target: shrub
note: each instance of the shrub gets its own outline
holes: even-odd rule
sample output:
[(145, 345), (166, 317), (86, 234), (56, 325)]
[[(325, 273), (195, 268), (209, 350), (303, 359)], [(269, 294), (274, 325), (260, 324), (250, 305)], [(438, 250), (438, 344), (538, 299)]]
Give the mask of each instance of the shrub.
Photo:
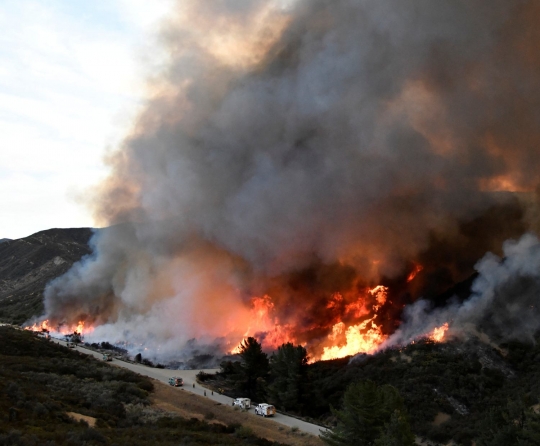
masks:
[(253, 436), (253, 432), (252, 429), (246, 426), (242, 425), (235, 429), (235, 436), (236, 436), (243, 439)]
[(97, 443), (106, 444), (107, 440), (101, 433), (96, 430), (92, 428), (88, 428), (82, 431), (70, 432), (68, 436), (68, 444), (76, 444), (74, 445), (88, 444), (88, 442), (93, 442)]

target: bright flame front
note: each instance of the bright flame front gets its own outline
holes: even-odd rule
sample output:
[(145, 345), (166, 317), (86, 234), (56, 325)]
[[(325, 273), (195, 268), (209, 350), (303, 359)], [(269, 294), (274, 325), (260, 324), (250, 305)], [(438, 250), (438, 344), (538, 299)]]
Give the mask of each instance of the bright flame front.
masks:
[(38, 323), (34, 323), (33, 325), (25, 327), (23, 329), (36, 332), (48, 332), (59, 335), (65, 335), (78, 334), (82, 336), (90, 333), (95, 329), (91, 326), (86, 326), (84, 321), (79, 321), (75, 324), (59, 324), (55, 327), (51, 324), (49, 320), (45, 320)]

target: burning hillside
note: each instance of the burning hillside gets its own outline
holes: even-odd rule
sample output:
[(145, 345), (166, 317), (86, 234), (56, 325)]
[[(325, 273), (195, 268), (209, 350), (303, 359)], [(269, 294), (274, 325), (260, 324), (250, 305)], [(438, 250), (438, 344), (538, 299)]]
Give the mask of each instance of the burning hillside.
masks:
[[(149, 82), (149, 100), (121, 147), (110, 157), (111, 176), (97, 188), (91, 202), (99, 222), (112, 226), (93, 237), (94, 255), (75, 265), (66, 275), (50, 283), (46, 291), (44, 319), (73, 325), (80, 321), (95, 328), (94, 337), (127, 338), (152, 346), (161, 355), (174, 354), (193, 338), (231, 352), (245, 335), (256, 335), (269, 350), (287, 340), (305, 345), (313, 358), (333, 358), (361, 352), (372, 352), (387, 344), (429, 334), (448, 321), (448, 333), (461, 331), (464, 311), (445, 315), (426, 301), (473, 274), (475, 263), (488, 251), (499, 253), (504, 241), (538, 229), (536, 209), (540, 158), (539, 30), (534, 20), (540, 12), (540, 4), (533, 1), (385, 1), (372, 2), (316, 0), (182, 2), (177, 3), (176, 14), (163, 26), (162, 39), (169, 55), (168, 65)], [(483, 295), (481, 284), (474, 295)]]

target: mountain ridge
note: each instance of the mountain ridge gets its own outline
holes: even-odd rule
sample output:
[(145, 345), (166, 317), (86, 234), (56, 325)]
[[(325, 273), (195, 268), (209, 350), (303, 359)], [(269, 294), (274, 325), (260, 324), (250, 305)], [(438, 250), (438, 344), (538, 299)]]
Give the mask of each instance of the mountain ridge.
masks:
[(95, 230), (91, 228), (70, 228), (64, 229), (54, 228), (35, 233), (27, 237), (0, 242), (0, 321), (9, 323), (20, 324), (32, 317), (41, 314), (43, 307), (43, 292), (48, 282), (69, 270), (74, 263), (92, 252), (89, 242)]

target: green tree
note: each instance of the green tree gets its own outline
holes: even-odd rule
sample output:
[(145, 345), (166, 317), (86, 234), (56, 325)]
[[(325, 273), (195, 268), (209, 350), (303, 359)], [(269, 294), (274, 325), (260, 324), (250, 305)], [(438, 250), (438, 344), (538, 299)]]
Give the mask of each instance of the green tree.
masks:
[(411, 431), (410, 426), (406, 417), (403, 413), (398, 410), (394, 410), (388, 423), (386, 423), (379, 438), (373, 443), (377, 446), (400, 446), (413, 445), (415, 441), (415, 438)]
[(270, 359), (270, 371), (273, 381), (269, 389), (269, 395), (272, 403), (286, 410), (290, 410), (302, 412), (303, 406), (303, 402), (308, 393), (307, 370), (308, 357), (305, 348), (301, 346), (295, 346), (291, 343), (287, 343), (280, 346)]
[(540, 444), (540, 416), (534, 410), (529, 407), (530, 403), (526, 397), (516, 401), (508, 400), (506, 407), (499, 407), (491, 408), (484, 419), (479, 423), (478, 428), (480, 434), (476, 442), (480, 446), (501, 446), (513, 444), (523, 446), (531, 446)]
[(333, 430), (324, 432), (321, 437), (326, 443), (332, 446), (345, 446), (349, 445), (368, 446), (376, 445), (385, 446), (409, 446), (414, 445), (414, 437), (411, 433), (402, 399), (397, 389), (389, 385), (378, 386), (372, 381), (367, 380), (351, 384), (347, 389), (344, 395), (343, 406), (342, 410), (330, 409), (339, 422)]
[(268, 374), (269, 366), (268, 356), (263, 352), (261, 344), (254, 337), (248, 337), (241, 343), (239, 355), (241, 358), (241, 386), (247, 393), (250, 398), (261, 396), (261, 387), (260, 378), (264, 378)]

